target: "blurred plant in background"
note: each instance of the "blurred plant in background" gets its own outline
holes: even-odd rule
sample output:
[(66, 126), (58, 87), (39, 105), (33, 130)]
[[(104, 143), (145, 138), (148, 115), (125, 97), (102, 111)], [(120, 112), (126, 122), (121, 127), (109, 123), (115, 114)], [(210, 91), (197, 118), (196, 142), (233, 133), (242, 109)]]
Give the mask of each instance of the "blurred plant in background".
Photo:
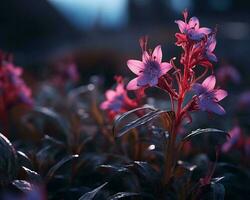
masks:
[(14, 65), (12, 60), (12, 56), (4, 53), (1, 50), (0, 55), (0, 128), (1, 126), (3, 130), (4, 128), (4, 132), (6, 135), (9, 130), (8, 131), (9, 121), (9, 116), (8, 115), (12, 108), (16, 106), (21, 104), (29, 106), (32, 106), (33, 102), (31, 95), (31, 89), (26, 85), (21, 76), (23, 72), (22, 68), (18, 67)]

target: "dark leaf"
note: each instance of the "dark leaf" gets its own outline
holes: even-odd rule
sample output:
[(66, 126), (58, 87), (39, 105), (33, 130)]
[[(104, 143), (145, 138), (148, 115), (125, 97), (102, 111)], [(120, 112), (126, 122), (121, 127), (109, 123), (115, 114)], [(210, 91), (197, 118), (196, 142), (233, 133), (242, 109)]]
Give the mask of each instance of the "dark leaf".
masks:
[(185, 136), (182, 140), (183, 142), (184, 140), (184, 142), (189, 140), (198, 135), (200, 135), (206, 133), (214, 133), (219, 134), (226, 137), (230, 137), (230, 135), (226, 132), (218, 129), (210, 128), (207, 128), (203, 129), (198, 129), (194, 131), (193, 131), (189, 134)]
[[(117, 118), (114, 123), (113, 128), (113, 134), (116, 135), (115, 133), (118, 131), (116, 130), (119, 126), (123, 120), (135, 115), (137, 116), (136, 113), (141, 112), (156, 111), (156, 109), (147, 105), (145, 105), (145, 106), (131, 110), (125, 113), (124, 113)], [(118, 134), (118, 137), (122, 136)]]
[(141, 195), (139, 193), (127, 192), (120, 192), (118, 193), (117, 193), (109, 197), (108, 200), (113, 200), (122, 199), (128, 197), (137, 196)]
[(81, 200), (90, 200), (94, 199), (94, 198), (99, 191), (105, 186), (108, 184), (107, 182), (105, 183), (91, 191), (85, 194), (78, 199)]
[(88, 84), (90, 85), (81, 86), (74, 89), (69, 92), (68, 97), (69, 100), (72, 101), (77, 100), (75, 99), (79, 98), (84, 95), (84, 96), (88, 95), (89, 98), (89, 96), (93, 91), (95, 88), (96, 87), (92, 84)]
[(45, 117), (48, 121), (49, 122), (57, 125), (60, 130), (60, 131), (66, 135), (69, 133), (69, 128), (67, 124), (63, 118), (58, 114), (54, 111), (48, 108), (44, 107), (35, 107), (33, 111), (35, 114), (39, 114)]
[(187, 162), (179, 161), (178, 160), (178, 165), (176, 166), (175, 173), (175, 177), (179, 178), (178, 177), (182, 178), (185, 177), (191, 178), (190, 177), (192, 173), (196, 168), (197, 166)]
[[(166, 125), (166, 129), (170, 123), (169, 118), (165, 116), (172, 116), (172, 111), (167, 111), (157, 110), (153, 108), (149, 107), (141, 107), (143, 108), (138, 108), (125, 113), (118, 118), (115, 122), (113, 129), (113, 133), (118, 137), (120, 137), (132, 129), (133, 129), (139, 126), (143, 125), (148, 122), (156, 118), (157, 117), (163, 117), (164, 121), (164, 126)], [(149, 110), (147, 109), (151, 110), (149, 112), (140, 117), (125, 125), (120, 129), (118, 129), (118, 127), (123, 119), (127, 118), (129, 116), (127, 115), (135, 114), (133, 113)], [(172, 122), (172, 119), (171, 120)], [(165, 122), (166, 120), (166, 123)]]
[(219, 183), (212, 183), (211, 186), (213, 193), (213, 200), (224, 200), (225, 193), (225, 189), (223, 185)]
[(114, 165), (100, 165), (96, 170), (104, 174), (113, 174), (121, 172), (127, 171), (127, 169), (123, 167), (119, 167)]
[(152, 183), (158, 181), (160, 177), (159, 178), (159, 174), (153, 167), (152, 169), (151, 165), (146, 162), (136, 161), (134, 161), (134, 162), (126, 167), (129, 169), (130, 169), (140, 177), (144, 181), (142, 182), (147, 182)]
[(51, 168), (47, 174), (46, 179), (48, 180), (53, 177), (53, 176), (56, 172), (59, 169), (66, 164), (79, 157), (79, 155), (75, 154), (77, 155), (71, 155), (64, 158), (57, 163), (52, 167)]
[(19, 178), (27, 180), (33, 183), (33, 182), (40, 183), (41, 183), (42, 180), (40, 175), (36, 172), (31, 170), (30, 169), (23, 166), (22, 166), (19, 173)]
[(55, 139), (55, 138), (48, 135), (45, 135), (43, 139), (44, 141), (45, 142), (49, 144), (50, 144), (60, 147), (64, 147), (65, 146), (64, 143), (59, 140)]
[(27, 192), (32, 191), (32, 185), (28, 182), (24, 180), (14, 180), (13, 182), (12, 180), (12, 185), (13, 185), (21, 191), (26, 193)]
[(10, 181), (16, 177), (18, 165), (17, 155), (16, 151), (11, 143), (5, 136), (0, 133), (0, 153), (1, 151), (0, 158), (0, 182), (4, 183)]
[(178, 164), (178, 166), (182, 166), (180, 167), (184, 168), (189, 171), (193, 171), (197, 166), (190, 163), (181, 161), (179, 159)]
[(212, 178), (211, 182), (213, 183), (217, 183), (221, 182), (224, 178), (224, 176), (220, 177)]
[(32, 168), (32, 163), (31, 161), (26, 154), (21, 151), (17, 151), (18, 162), (20, 166), (24, 166), (30, 168)]

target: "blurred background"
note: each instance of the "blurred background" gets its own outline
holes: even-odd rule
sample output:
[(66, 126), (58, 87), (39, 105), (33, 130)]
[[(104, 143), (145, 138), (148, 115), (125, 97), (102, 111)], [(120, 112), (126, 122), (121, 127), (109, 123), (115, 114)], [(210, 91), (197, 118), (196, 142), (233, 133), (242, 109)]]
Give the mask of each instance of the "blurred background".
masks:
[(73, 60), (78, 66), (81, 76), (82, 83), (89, 81), (89, 76), (93, 74), (102, 74), (107, 80), (112, 81), (112, 77), (116, 74), (132, 75), (128, 70), (126, 66), (126, 60), (129, 58), (140, 58), (141, 51), (138, 42), (139, 37), (143, 35), (148, 35), (150, 39), (149, 47), (153, 48), (156, 44), (162, 44), (164, 55), (164, 59), (168, 60), (176, 55), (179, 50), (174, 44), (175, 38), (173, 34), (179, 30), (173, 20), (182, 18), (182, 12), (186, 7), (189, 11), (191, 16), (198, 16), (201, 22), (202, 26), (211, 27), (218, 27), (218, 40), (216, 53), (221, 63), (229, 63), (237, 67), (241, 72), (246, 70), (249, 71), (250, 58), (249, 54), (250, 34), (250, 1), (244, 0), (209, 0), (205, 1), (191, 0), (28, 0), (6, 0), (1, 3), (0, 22), (0, 48), (5, 51), (13, 53), (16, 64), (22, 66), (27, 69), (30, 74), (26, 75), (30, 81), (34, 77), (43, 79), (48, 73), (48, 69), (44, 70), (47, 67), (59, 62), (70, 62)]

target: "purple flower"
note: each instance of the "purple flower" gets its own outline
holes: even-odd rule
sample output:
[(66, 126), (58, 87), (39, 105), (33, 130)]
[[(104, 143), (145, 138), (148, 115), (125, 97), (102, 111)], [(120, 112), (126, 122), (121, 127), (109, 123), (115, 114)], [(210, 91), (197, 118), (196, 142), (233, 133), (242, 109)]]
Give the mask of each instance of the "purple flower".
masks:
[(192, 17), (187, 24), (186, 19), (185, 15), (184, 14), (185, 21), (180, 20), (176, 20), (175, 23), (177, 23), (177, 24), (179, 28), (180, 32), (188, 36), (189, 39), (196, 41), (198, 41), (205, 37), (207, 35), (211, 33), (211, 29), (204, 27), (200, 28), (200, 26), (199, 21), (197, 17)]
[(111, 90), (111, 89), (106, 91), (105, 95), (106, 99), (106, 101), (105, 101), (100, 105), (101, 109), (106, 110), (111, 110), (115, 112), (119, 112), (122, 107), (123, 107), (125, 99), (126, 93), (125, 88), (124, 90), (124, 85), (120, 83), (119, 82), (115, 90)]
[(209, 36), (207, 40), (207, 42), (205, 46), (206, 51), (205, 52), (206, 56), (209, 61), (217, 62), (217, 58), (215, 54), (213, 52), (216, 46), (216, 41), (214, 33), (213, 35)]
[(145, 50), (142, 56), (142, 61), (136, 60), (128, 60), (127, 64), (129, 68), (132, 72), (138, 76), (138, 77), (132, 80), (128, 83), (127, 88), (129, 90), (135, 90), (148, 85), (152, 87), (152, 86), (156, 86), (158, 83), (158, 79), (162, 76), (166, 74), (172, 67), (170, 63), (164, 62), (162, 62), (162, 52), (161, 47), (159, 44), (154, 50), (151, 56), (148, 52), (146, 51)]
[(8, 62), (4, 60), (0, 65), (0, 94), (2, 98), (3, 106), (6, 109), (16, 104), (23, 103), (27, 105), (32, 105), (33, 102), (31, 96), (31, 90), (25, 83), (21, 76), (23, 71), (22, 68), (14, 66), (13, 64)]
[(241, 128), (238, 126), (236, 126), (231, 130), (229, 132), (230, 137), (227, 142), (223, 144), (222, 148), (222, 152), (228, 152), (232, 147), (236, 145), (242, 136), (241, 133)]
[(225, 112), (224, 108), (220, 105), (217, 103), (226, 97), (227, 96), (227, 92), (225, 90), (219, 89), (214, 89), (216, 83), (216, 79), (214, 75), (211, 75), (204, 80), (202, 84), (196, 83), (193, 85), (193, 89), (194, 91), (198, 96), (198, 101), (199, 107), (202, 111), (206, 111), (215, 113), (221, 115), (225, 114)]

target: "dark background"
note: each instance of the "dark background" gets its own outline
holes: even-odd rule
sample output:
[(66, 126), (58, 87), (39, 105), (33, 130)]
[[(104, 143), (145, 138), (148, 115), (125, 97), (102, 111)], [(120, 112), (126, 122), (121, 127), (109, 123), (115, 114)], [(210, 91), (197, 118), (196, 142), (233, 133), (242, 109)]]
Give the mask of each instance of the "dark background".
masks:
[[(139, 59), (141, 52), (138, 43), (139, 37), (146, 34), (150, 37), (150, 48), (162, 43), (164, 59), (167, 60), (177, 55), (179, 49), (173, 45), (175, 40), (174, 33), (179, 30), (173, 20), (182, 18), (181, 10), (188, 8), (191, 16), (197, 16), (200, 20), (202, 26), (211, 27), (218, 26), (217, 45), (216, 53), (220, 61), (215, 67), (219, 66), (222, 61), (230, 63), (234, 65), (242, 72), (249, 71), (250, 61), (249, 51), (250, 37), (250, 19), (249, 15), (250, 1), (244, 0), (188, 0), (186, 1), (176, 0), (72, 0), (5, 0), (1, 2), (0, 23), (0, 48), (5, 51), (13, 53), (15, 58), (15, 63), (27, 69), (34, 76), (41, 76), (40, 71), (51, 64), (59, 60), (67, 58), (74, 59), (79, 68), (83, 81), (87, 81), (90, 74), (101, 74), (110, 79), (116, 73), (120, 74), (131, 75), (126, 66), (126, 60), (129, 58), (135, 58)], [(122, 17), (117, 18), (117, 12), (112, 14), (113, 10), (117, 10), (118, 5), (123, 13)], [(67, 2), (66, 8), (70, 8), (69, 10), (59, 7)], [(106, 19), (116, 19), (115, 23), (110, 22)], [(80, 2), (79, 5), (73, 3), (71, 7), (69, 2)], [(91, 10), (94, 6), (99, 8)]]

